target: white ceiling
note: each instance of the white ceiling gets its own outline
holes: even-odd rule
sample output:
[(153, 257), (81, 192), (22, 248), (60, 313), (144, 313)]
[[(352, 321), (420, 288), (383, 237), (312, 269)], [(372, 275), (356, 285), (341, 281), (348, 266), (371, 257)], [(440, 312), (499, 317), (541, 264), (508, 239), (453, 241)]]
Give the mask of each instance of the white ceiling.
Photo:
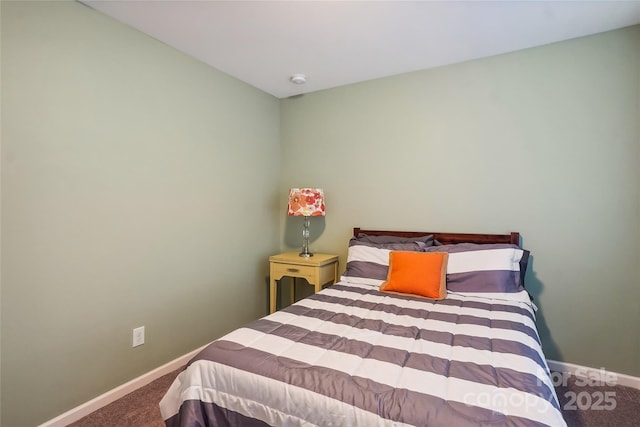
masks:
[[(460, 62), (546, 44), (624, 27), (640, 23), (640, 0), (626, 1), (303, 1), (191, 1), (181, 0), (147, 1), (80, 0), (91, 7), (135, 28), (228, 74), (277, 97), (281, 98), (357, 82)], [(289, 81), (289, 76), (300, 73), (307, 75), (307, 84), (295, 85)]]

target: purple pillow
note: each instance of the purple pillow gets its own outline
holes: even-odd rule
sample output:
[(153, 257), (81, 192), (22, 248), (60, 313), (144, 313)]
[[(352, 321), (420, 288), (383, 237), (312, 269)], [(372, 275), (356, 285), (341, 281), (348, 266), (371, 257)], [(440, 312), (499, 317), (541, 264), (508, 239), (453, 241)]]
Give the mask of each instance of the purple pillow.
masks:
[(493, 292), (512, 293), (524, 290), (524, 276), (528, 262), (529, 252), (524, 250), (513, 244), (482, 244), (462, 243), (458, 244), (434, 246), (425, 248), (424, 252), (445, 252), (449, 253), (447, 269), (447, 290), (461, 292)]
[(425, 243), (426, 246), (433, 246), (434, 242), (434, 237), (432, 234), (423, 236), (411, 237), (404, 237), (384, 235), (378, 235), (372, 236), (364, 233), (360, 233), (356, 239), (357, 240), (363, 242), (378, 244), (399, 243), (409, 243), (418, 242)]
[(346, 269), (341, 279), (346, 281), (367, 284), (374, 286), (379, 286), (381, 282), (387, 279), (389, 263), (389, 253), (392, 251), (422, 251), (428, 248), (427, 244), (423, 241), (386, 243), (374, 243), (362, 241), (353, 237), (349, 242), (349, 247), (347, 259)]

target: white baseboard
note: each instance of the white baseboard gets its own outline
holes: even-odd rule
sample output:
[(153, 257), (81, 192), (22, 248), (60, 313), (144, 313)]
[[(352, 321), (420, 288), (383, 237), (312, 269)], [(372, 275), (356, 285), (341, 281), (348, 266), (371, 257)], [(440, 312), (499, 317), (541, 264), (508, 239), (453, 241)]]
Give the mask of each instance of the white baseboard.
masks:
[(611, 379), (616, 385), (620, 385), (638, 389), (640, 390), (640, 377), (636, 377), (629, 375), (608, 371), (603, 368), (594, 368), (563, 362), (547, 359), (548, 366), (552, 371), (569, 373), (577, 377), (583, 378), (602, 379)]
[(194, 356), (206, 346), (203, 346), (189, 353), (179, 357), (155, 369), (109, 391), (54, 418), (37, 427), (64, 427), (113, 402), (161, 377), (183, 366)]

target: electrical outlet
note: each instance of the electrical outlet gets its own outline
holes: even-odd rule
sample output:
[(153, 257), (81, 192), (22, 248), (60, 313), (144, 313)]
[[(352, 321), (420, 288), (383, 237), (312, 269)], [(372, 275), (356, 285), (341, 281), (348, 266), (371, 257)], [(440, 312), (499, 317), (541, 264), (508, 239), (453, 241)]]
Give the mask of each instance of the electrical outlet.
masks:
[(136, 347), (144, 344), (145, 338), (145, 328), (146, 327), (142, 326), (133, 329), (133, 336), (132, 347)]

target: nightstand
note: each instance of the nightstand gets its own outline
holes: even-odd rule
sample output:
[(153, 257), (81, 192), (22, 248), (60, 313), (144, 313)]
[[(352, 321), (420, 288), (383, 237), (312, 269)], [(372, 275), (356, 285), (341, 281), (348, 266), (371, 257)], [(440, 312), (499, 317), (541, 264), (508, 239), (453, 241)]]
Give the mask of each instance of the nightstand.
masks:
[(310, 285), (314, 286), (314, 292), (319, 292), (322, 288), (322, 286), (330, 282), (335, 283), (338, 279), (338, 256), (327, 254), (315, 253), (311, 258), (300, 257), (298, 252), (287, 252), (269, 257), (270, 267), (270, 314), (276, 311), (277, 280), (280, 280), (283, 276), (287, 276), (291, 278), (291, 302), (294, 303), (294, 278), (304, 278)]

